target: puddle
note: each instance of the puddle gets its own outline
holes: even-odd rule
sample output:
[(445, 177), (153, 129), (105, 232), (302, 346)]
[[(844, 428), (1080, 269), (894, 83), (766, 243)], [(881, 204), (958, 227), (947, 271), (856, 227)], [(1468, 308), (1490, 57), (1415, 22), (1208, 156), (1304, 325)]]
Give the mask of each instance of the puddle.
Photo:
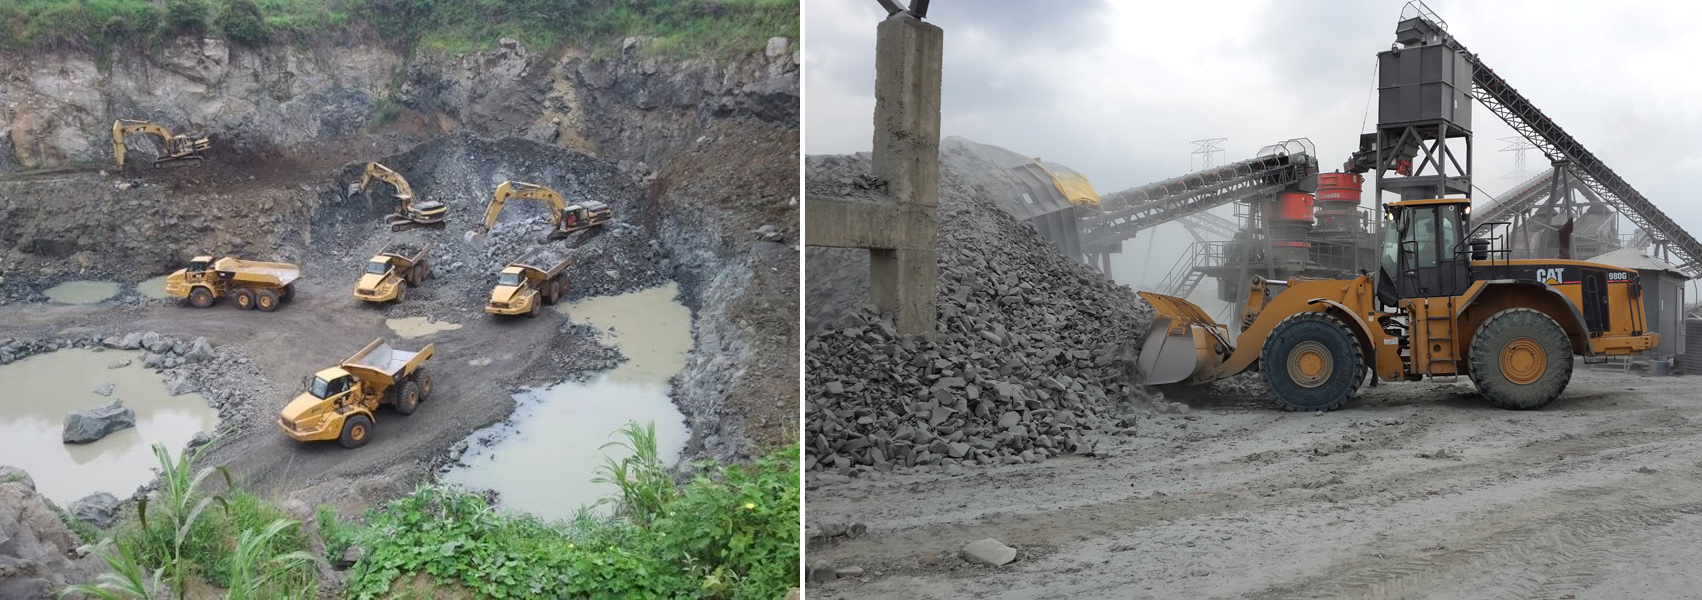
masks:
[(386, 325), (401, 337), (410, 339), (422, 337), (443, 331), (462, 329), (462, 325), (446, 321), (431, 321), (426, 317), (409, 317), (403, 318), (386, 319)]
[(170, 274), (167, 274), (145, 280), (137, 284), (136, 288), (139, 293), (147, 298), (163, 300), (172, 298), (166, 293), (166, 281)]
[[(591, 483), (605, 455), (620, 457), (614, 449), (600, 450), (614, 432), (629, 421), (654, 422), (659, 454), (672, 465), (690, 437), (682, 416), (669, 397), (668, 380), (681, 369), (692, 346), (689, 309), (674, 301), (678, 286), (672, 283), (658, 288), (610, 297), (595, 298), (558, 306), (572, 321), (598, 327), (630, 360), (586, 382), (568, 382), (516, 393), (517, 409), (508, 424), (499, 424), (468, 437), (471, 447), (460, 461), (468, 466), (455, 468), (441, 476), (444, 481), (471, 488), (497, 490), (502, 508), (527, 512), (548, 518), (570, 518), (577, 509), (617, 493), (613, 485)], [(474, 441), (496, 431), (501, 440), (485, 448)]]
[(75, 280), (64, 282), (43, 292), (54, 302), (70, 304), (90, 304), (97, 303), (117, 295), (119, 288), (119, 283), (106, 281)]
[(556, 306), (556, 310), (576, 324), (590, 325), (602, 331), (604, 343), (615, 345), (628, 360), (607, 375), (619, 381), (652, 382), (664, 384), (684, 367), (687, 355), (692, 347), (689, 309), (676, 302), (677, 284), (669, 283), (655, 288), (626, 294), (591, 298)]
[[(162, 376), (141, 366), (141, 353), (132, 351), (67, 349), (38, 355), (0, 367), (0, 435), (0, 462), (27, 470), (41, 493), (62, 506), (101, 490), (124, 499), (152, 478), (156, 460), (150, 448), (151, 443), (162, 443), (176, 453), (198, 432), (214, 430), (219, 416), (198, 393), (169, 397)], [(88, 444), (62, 444), (63, 419), (67, 412), (109, 404), (113, 398), (123, 399), (123, 405), (136, 411), (137, 425)], [(98, 395), (93, 390), (104, 383), (113, 383), (114, 391), (110, 397)], [(110, 362), (128, 359), (131, 365), (117, 369), (107, 369)]]

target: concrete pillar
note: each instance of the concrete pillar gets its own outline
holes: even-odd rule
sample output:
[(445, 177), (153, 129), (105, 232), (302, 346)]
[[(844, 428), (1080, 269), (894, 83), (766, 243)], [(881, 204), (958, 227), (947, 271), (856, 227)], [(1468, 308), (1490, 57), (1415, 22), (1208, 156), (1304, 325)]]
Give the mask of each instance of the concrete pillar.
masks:
[(937, 238), (936, 210), (938, 205), (941, 72), (943, 53), (943, 29), (901, 12), (884, 20), (877, 28), (875, 101), (871, 175), (887, 183), (887, 190), (899, 204), (899, 216), (907, 221), (900, 229), (906, 233), (893, 249), (871, 249), (870, 296), (877, 308), (893, 316), (898, 332), (908, 335), (931, 334), (935, 331), (937, 282), (936, 244)]

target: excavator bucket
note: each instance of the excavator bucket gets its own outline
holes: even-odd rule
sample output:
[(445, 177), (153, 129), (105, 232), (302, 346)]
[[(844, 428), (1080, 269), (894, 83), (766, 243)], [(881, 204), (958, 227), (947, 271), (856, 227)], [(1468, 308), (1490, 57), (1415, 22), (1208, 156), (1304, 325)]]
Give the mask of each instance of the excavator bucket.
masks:
[(1211, 374), (1229, 353), (1230, 347), (1225, 336), (1227, 330), (1197, 306), (1181, 298), (1144, 291), (1137, 293), (1152, 306), (1157, 313), (1142, 348), (1138, 364), (1149, 385), (1160, 385), (1181, 382), (1198, 383), (1212, 379)]

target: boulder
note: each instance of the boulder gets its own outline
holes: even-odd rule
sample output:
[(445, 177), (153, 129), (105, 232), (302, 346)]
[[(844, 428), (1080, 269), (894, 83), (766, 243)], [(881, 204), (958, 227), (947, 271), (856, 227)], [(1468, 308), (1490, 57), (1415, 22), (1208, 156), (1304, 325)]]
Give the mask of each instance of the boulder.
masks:
[(135, 426), (135, 414), (133, 410), (121, 406), (121, 400), (114, 400), (110, 405), (82, 411), (73, 411), (67, 414), (64, 424), (63, 443), (89, 443), (103, 438), (108, 434)]
[(1017, 551), (992, 538), (986, 538), (971, 543), (965, 546), (962, 551), (965, 558), (974, 561), (996, 566), (1002, 566), (1009, 563), (1015, 559)]
[(183, 354), (183, 358), (192, 361), (200, 361), (209, 359), (213, 357), (213, 349), (209, 342), (203, 337), (197, 337), (190, 346), (189, 350)]
[(0, 466), (0, 598), (52, 598), (62, 586), (91, 579), (100, 570), (93, 559), (71, 560), (72, 552), (84, 544), (61, 520), (48, 500), (38, 494), (29, 476), (16, 468)]
[(119, 499), (107, 492), (97, 492), (72, 503), (69, 510), (72, 516), (77, 519), (103, 529), (110, 527), (116, 517), (120, 504)]

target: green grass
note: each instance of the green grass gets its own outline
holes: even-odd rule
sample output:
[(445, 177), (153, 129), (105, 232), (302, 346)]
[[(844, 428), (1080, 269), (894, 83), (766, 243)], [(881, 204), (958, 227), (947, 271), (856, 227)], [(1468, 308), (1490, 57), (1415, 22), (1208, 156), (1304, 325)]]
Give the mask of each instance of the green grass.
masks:
[(573, 520), (549, 522), (528, 515), (495, 511), (480, 495), (431, 484), (368, 514), (359, 539), (367, 554), (350, 572), (346, 592), (350, 598), (387, 598), (394, 583), (422, 573), (441, 585), (458, 584), (480, 597), (615, 597), (772, 599), (781, 597), (798, 582), (799, 452), (795, 446), (775, 452), (751, 464), (726, 467), (703, 463), (690, 483), (677, 486), (667, 479), (667, 490), (656, 489), (654, 475), (666, 474), (648, 429), (630, 426), (620, 431), (623, 444), (636, 451), (631, 459), (610, 462), (602, 475), (621, 487), (614, 516), (600, 516), (581, 509)]
[[(170, 0), (160, 7), (151, 0), (12, 0), (0, 3), (0, 48), (12, 50), (64, 47), (151, 47), (170, 35), (206, 31), (248, 44), (282, 40), (300, 41), (342, 34), (361, 24), (378, 31), (386, 42), (450, 53), (487, 48), (503, 37), (514, 37), (537, 49), (569, 45), (606, 50), (630, 35), (657, 38), (644, 52), (661, 56), (729, 56), (760, 50), (772, 36), (799, 37), (799, 0), (251, 0)], [(249, 16), (257, 8), (264, 26), (257, 26)]]
[[(102, 544), (101, 554), (114, 575), (72, 590), (99, 598), (148, 598), (137, 590), (152, 589), (147, 583), (158, 580), (180, 598), (194, 579), (228, 590), (227, 598), (278, 598), (311, 597), (316, 582), (315, 558), (306, 553), (307, 539), (299, 525), (275, 506), (246, 491), (232, 489), (222, 468), (191, 468), (198, 454), (170, 455), (162, 445), (152, 446), (160, 465), (160, 483), (156, 491), (130, 511)], [(212, 475), (222, 475), (223, 491), (214, 491)]]

